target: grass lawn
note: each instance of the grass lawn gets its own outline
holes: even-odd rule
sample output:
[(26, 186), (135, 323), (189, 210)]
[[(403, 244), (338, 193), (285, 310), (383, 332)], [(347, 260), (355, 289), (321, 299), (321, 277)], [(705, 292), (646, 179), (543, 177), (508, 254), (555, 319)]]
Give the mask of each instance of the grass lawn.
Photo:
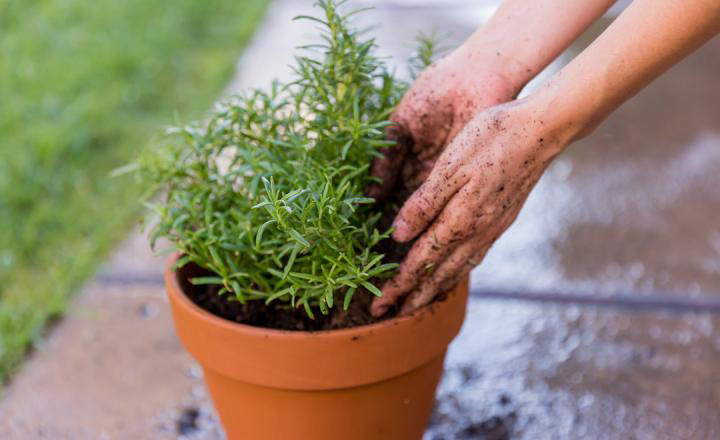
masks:
[(96, 267), (110, 247), (125, 234), (138, 213), (139, 186), (131, 177), (109, 178), (109, 171), (132, 160), (139, 151), (162, 134), (162, 126), (173, 122), (176, 112), (184, 120), (197, 117), (208, 108), (229, 78), (236, 59), (265, 8), (267, 0), (33, 0), (0, 0), (0, 384), (18, 367), (31, 343), (41, 334), (46, 321), (61, 314), (68, 299)]

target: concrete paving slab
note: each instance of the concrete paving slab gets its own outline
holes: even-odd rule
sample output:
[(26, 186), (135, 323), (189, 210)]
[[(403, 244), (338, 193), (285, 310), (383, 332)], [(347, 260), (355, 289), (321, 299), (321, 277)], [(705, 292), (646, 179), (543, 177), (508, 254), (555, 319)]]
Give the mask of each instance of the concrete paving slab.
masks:
[(715, 315), (626, 311), (573, 306), (555, 306), (481, 300), (471, 300), (465, 327), (449, 351), (446, 373), (440, 391), (434, 421), (426, 436), (426, 440), (483, 439), (566, 439), (707, 440), (720, 438), (720, 419), (716, 417), (720, 402), (720, 379), (716, 373), (720, 362), (719, 316)]
[(20, 374), (13, 379), (0, 405), (0, 438), (5, 439), (121, 439), (176, 438), (176, 419), (185, 402), (200, 394), (204, 395), (198, 369), (173, 334), (170, 314), (163, 290), (160, 286), (145, 287), (92, 283), (79, 295), (70, 312), (51, 332), (49, 337), (34, 352)]

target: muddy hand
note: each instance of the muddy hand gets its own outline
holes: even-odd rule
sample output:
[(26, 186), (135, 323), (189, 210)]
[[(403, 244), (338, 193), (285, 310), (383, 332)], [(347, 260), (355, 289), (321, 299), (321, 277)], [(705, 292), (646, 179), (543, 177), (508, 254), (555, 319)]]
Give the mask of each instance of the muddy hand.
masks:
[(420, 235), (401, 265), (397, 274), (383, 286), (383, 296), (374, 300), (371, 310), (376, 317), (384, 314), (388, 308), (405, 297), (402, 314), (407, 314), (431, 301), (436, 294), (451, 288), (481, 261), (492, 244), (513, 222), (529, 193), (550, 161), (569, 140), (570, 136), (543, 121), (531, 104), (522, 100), (492, 108), (476, 116), (455, 138), (439, 158), (429, 177), (404, 205), (395, 220), (393, 238), (399, 242), (406, 242)]
[(393, 188), (398, 177), (402, 179), (403, 187), (415, 190), (429, 174), (437, 158), (448, 143), (476, 113), (486, 108), (512, 99), (521, 85), (505, 78), (503, 71), (507, 69), (506, 62), (493, 51), (461, 46), (447, 57), (433, 64), (421, 74), (402, 99), (391, 118), (397, 125), (388, 129), (388, 138), (397, 141), (397, 145), (384, 151), (385, 157), (374, 161), (371, 173), (383, 181), (371, 187), (369, 191), (370, 196), (383, 200)]
[[(442, 131), (452, 141), (437, 160), (430, 175), (405, 204), (396, 219), (393, 239), (404, 242), (419, 236), (395, 276), (383, 286), (383, 296), (374, 300), (371, 310), (375, 316), (382, 315), (388, 307), (405, 297), (402, 312), (407, 313), (427, 303), (439, 292), (449, 288), (478, 263), (501, 233), (512, 223), (531, 190), (548, 164), (569, 142), (586, 136), (613, 111), (671, 66), (720, 33), (720, 6), (713, 0), (690, 2), (658, 2), (651, 0), (635, 0), (595, 41), (552, 77), (541, 89), (524, 99), (490, 109), (476, 116), (452, 139), (453, 122), (447, 122)], [(552, 1), (532, 2), (506, 0), (486, 28), (501, 29), (511, 23), (515, 32), (498, 33), (494, 41), (524, 42), (509, 52), (530, 66), (526, 71), (532, 75), (613, 2), (604, 0), (589, 2), (565, 2), (555, 8)], [(421, 120), (426, 113), (409, 106), (415, 112), (399, 113), (398, 122), (408, 125), (415, 142), (422, 142), (417, 132), (434, 135), (433, 120)], [(445, 107), (432, 92), (424, 91), (441, 113), (455, 107)], [(486, 42), (494, 39), (480, 38)]]

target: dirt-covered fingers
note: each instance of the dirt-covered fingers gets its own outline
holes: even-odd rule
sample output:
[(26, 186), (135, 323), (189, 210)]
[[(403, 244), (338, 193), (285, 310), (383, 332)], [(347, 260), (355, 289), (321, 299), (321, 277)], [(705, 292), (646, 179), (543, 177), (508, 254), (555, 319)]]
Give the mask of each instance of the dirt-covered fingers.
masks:
[(453, 251), (470, 237), (475, 229), (473, 216), (467, 210), (468, 205), (472, 203), (471, 197), (472, 193), (467, 186), (460, 189), (444, 207), (442, 211), (432, 224), (417, 240), (404, 260), (404, 270), (415, 274), (415, 280), (432, 274), (437, 268)]
[(402, 315), (409, 314), (432, 301), (438, 294), (448, 290), (455, 286), (455, 284), (476, 265), (470, 262), (482, 258), (475, 255), (484, 256), (488, 247), (478, 243), (476, 240), (471, 239), (456, 248), (441, 264), (431, 276), (423, 280), (411, 294), (406, 299), (401, 310)]
[(400, 298), (406, 294), (408, 290), (412, 288), (415, 284), (410, 272), (403, 270), (404, 263), (402, 263), (397, 274), (392, 278), (385, 282), (382, 289), (383, 296), (374, 298), (370, 308), (371, 315), (379, 317), (385, 314), (389, 308), (398, 302)]
[[(418, 281), (416, 288), (407, 296), (400, 314), (408, 314), (432, 301), (437, 294), (449, 291), (465, 276), (474, 268), (480, 264), (491, 247), (497, 239), (509, 226), (517, 216), (520, 208), (512, 208), (504, 211), (493, 209), (489, 209), (484, 212), (492, 211), (500, 214), (496, 216), (485, 216), (476, 220), (474, 225), (468, 226), (471, 236), (465, 238), (459, 245), (455, 247), (435, 269), (430, 276)], [(494, 203), (488, 200), (488, 204)]]
[[(412, 195), (405, 203), (396, 217), (394, 225), (393, 239), (399, 242), (407, 242), (418, 235), (442, 212), (447, 209), (450, 200), (469, 182), (471, 175), (466, 171), (460, 160), (447, 152), (441, 156), (430, 174), (423, 184)], [(462, 215), (459, 211), (454, 211), (455, 215)]]
[(405, 259), (401, 264), (396, 275), (385, 283), (382, 288), (383, 296), (374, 299), (371, 308), (371, 313), (375, 316), (381, 316), (393, 305), (410, 292), (417, 288), (427, 278), (431, 277), (435, 266), (441, 262), (453, 249), (453, 243), (447, 239), (448, 235), (444, 229), (436, 233), (432, 229), (425, 233), (413, 246)]
[(385, 313), (390, 306), (398, 302), (401, 298), (414, 290), (427, 279), (432, 277), (434, 271), (468, 236), (468, 232), (472, 229), (469, 223), (472, 217), (462, 215), (461, 208), (467, 204), (469, 193), (463, 189), (454, 196), (443, 212), (428, 230), (416, 241), (400, 266), (398, 273), (382, 287), (383, 296), (374, 300), (371, 309), (373, 316), (379, 316)]

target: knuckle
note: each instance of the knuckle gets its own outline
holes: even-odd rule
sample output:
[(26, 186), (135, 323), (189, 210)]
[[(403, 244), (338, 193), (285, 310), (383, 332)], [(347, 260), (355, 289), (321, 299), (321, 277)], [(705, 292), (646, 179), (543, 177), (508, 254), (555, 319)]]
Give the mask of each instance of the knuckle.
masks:
[(406, 204), (402, 209), (400, 214), (403, 219), (412, 224), (416, 223), (419, 220), (424, 220), (431, 215), (432, 205), (423, 191), (420, 189)]
[(433, 205), (427, 196), (425, 192), (421, 192), (423, 193), (418, 194), (414, 201), (414, 209), (419, 215), (423, 216), (427, 216), (432, 209), (434, 208)]
[(447, 241), (442, 239), (444, 238), (433, 232), (430, 232), (423, 235), (417, 244), (417, 248), (414, 257), (414, 267), (425, 267), (429, 266), (432, 267), (433, 263), (433, 255), (437, 254), (443, 250), (447, 244)]

